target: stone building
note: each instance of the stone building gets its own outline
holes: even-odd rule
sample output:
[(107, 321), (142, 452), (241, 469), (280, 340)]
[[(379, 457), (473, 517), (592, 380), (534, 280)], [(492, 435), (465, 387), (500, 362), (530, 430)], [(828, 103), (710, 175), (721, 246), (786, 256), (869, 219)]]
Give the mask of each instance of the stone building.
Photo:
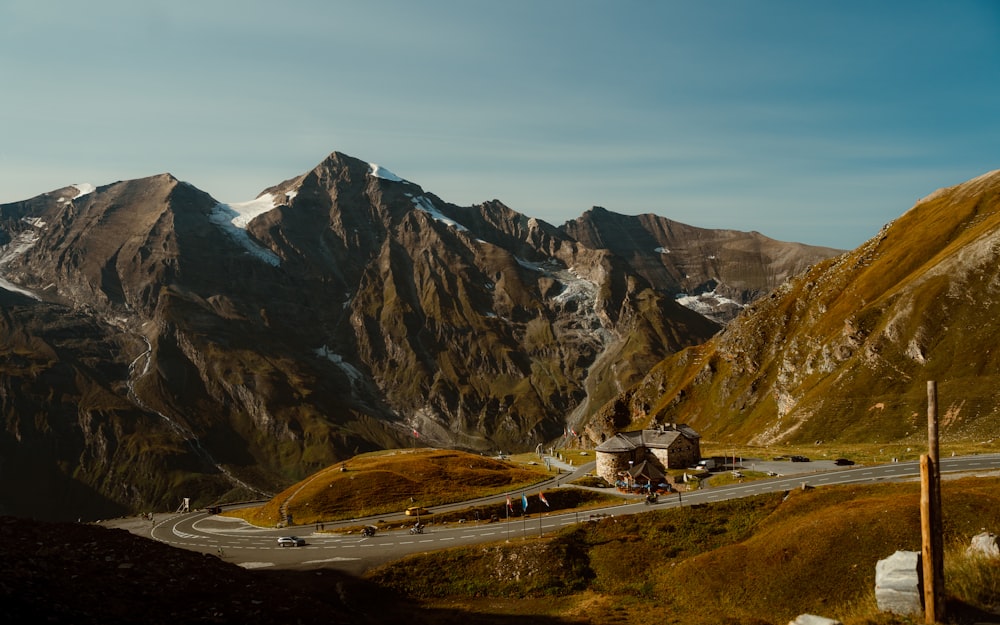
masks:
[(596, 474), (611, 484), (618, 482), (627, 474), (633, 483), (638, 478), (649, 479), (657, 475), (663, 475), (667, 469), (678, 469), (692, 466), (700, 460), (700, 435), (686, 424), (668, 424), (649, 429), (619, 433), (600, 444), (596, 449)]

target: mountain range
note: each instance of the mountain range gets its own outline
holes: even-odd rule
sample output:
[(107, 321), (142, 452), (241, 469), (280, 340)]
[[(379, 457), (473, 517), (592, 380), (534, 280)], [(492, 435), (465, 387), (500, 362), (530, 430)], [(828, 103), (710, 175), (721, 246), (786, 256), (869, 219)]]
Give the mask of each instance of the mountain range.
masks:
[(840, 250), (774, 241), (756, 233), (698, 229), (654, 215), (624, 216), (596, 207), (559, 228), (519, 213), (496, 200), (472, 206), (455, 206), (376, 165), (336, 152), (305, 174), (268, 187), (251, 203), (226, 204), (168, 174), (98, 186), (78, 183), (0, 208), (0, 512), (51, 518), (92, 517), (176, 505), (182, 496), (205, 502), (267, 494), (359, 451), (422, 444), (491, 452), (531, 449), (583, 428), (669, 356), (705, 343), (743, 310), (793, 277), (842, 256)]
[(1000, 169), (928, 195), (854, 251), (818, 263), (749, 306), (721, 332), (703, 344), (669, 356), (638, 383), (609, 404), (590, 423), (588, 435), (599, 442), (615, 430), (684, 421), (712, 440), (757, 444), (830, 442), (881, 443), (908, 441), (925, 444), (930, 403), (934, 403), (941, 438), (991, 447), (1000, 431), (1000, 355), (996, 337), (1000, 306)]

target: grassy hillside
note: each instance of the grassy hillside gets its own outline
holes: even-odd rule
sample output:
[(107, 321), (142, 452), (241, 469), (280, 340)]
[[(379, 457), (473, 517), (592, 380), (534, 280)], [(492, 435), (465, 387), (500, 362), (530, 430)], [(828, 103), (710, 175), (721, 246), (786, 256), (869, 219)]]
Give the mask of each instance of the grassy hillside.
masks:
[(282, 521), (282, 511), (292, 514), (295, 523), (303, 524), (389, 513), (398, 513), (413, 505), (427, 507), (516, 490), (538, 482), (546, 477), (544, 467), (521, 465), (473, 454), (450, 450), (415, 449), (371, 453), (358, 456), (320, 471), (280, 493), (262, 507), (236, 512), (257, 525), (273, 526)]
[(722, 332), (704, 344), (672, 356), (650, 371), (648, 377), (607, 405), (587, 430), (594, 440), (610, 431), (671, 422), (688, 423), (709, 440), (759, 444), (805, 444), (816, 440), (876, 444), (910, 440), (926, 427), (926, 381), (936, 380), (941, 434), (945, 440), (971, 442), (992, 440), (1000, 427), (1000, 351), (993, 349), (1000, 302), (1000, 171), (930, 195), (857, 249), (817, 265), (750, 306)]
[[(875, 563), (898, 550), (920, 550), (919, 487), (918, 483), (823, 488), (690, 508), (659, 511), (578, 526), (549, 537), (414, 556), (374, 572), (370, 579), (433, 605), (490, 614), (497, 610), (529, 616), (573, 618), (592, 623), (641, 623), (658, 622), (690, 625), (728, 623), (784, 624), (802, 612), (839, 618), (847, 625), (906, 623), (877, 613), (874, 598)], [(962, 554), (971, 537), (986, 528), (1000, 529), (1000, 479), (969, 478), (945, 482), (943, 496), (945, 539), (952, 547), (946, 556), (946, 587), (952, 623), (975, 622), (990, 610), (1000, 610), (1000, 566), (969, 563)]]

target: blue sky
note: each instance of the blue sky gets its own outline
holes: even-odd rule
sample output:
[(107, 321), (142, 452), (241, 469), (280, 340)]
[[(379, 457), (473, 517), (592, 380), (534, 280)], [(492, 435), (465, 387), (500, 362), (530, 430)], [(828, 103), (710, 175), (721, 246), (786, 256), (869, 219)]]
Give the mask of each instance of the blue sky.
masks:
[(777, 239), (855, 248), (930, 192), (1000, 168), (1000, 1), (860, 2), (632, 0), (276, 1), (3, 0), (0, 8), (0, 202), (17, 201), (73, 183), (102, 184), (168, 172), (227, 202), (250, 200), (266, 187), (309, 170), (334, 149), (383, 166), (450, 202), (467, 205), (495, 198), (530, 216), (559, 225), (596, 205), (625, 214), (653, 213), (699, 227), (756, 230)]

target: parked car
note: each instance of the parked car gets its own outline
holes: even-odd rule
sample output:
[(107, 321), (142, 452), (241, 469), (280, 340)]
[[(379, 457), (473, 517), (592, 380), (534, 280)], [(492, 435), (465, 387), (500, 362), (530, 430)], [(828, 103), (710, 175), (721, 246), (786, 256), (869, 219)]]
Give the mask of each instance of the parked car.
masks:
[(405, 513), (407, 516), (428, 515), (432, 513), (425, 508), (421, 507), (411, 507), (406, 509)]
[(303, 538), (295, 536), (284, 536), (278, 538), (277, 541), (278, 545), (282, 547), (296, 547), (303, 546), (307, 543)]
[(809, 458), (804, 456), (798, 455), (793, 455), (789, 457), (792, 462), (809, 462), (810, 460)]
[(834, 460), (834, 464), (838, 466), (850, 466), (855, 464), (854, 461), (844, 458), (839, 458)]

